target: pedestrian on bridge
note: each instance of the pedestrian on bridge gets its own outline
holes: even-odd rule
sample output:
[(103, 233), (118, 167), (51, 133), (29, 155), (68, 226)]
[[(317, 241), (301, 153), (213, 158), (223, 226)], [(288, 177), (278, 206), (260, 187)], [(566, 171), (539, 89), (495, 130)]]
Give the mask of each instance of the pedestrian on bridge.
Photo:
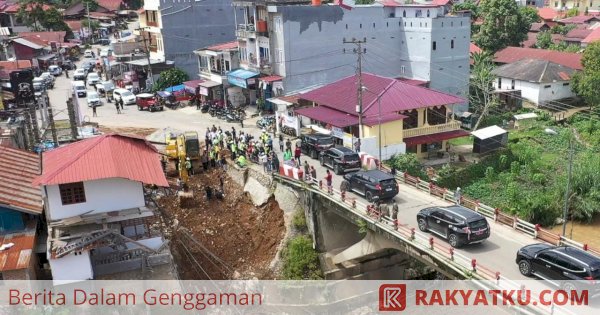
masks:
[(328, 193), (332, 194), (330, 193), (334, 192), (332, 190), (332, 176), (331, 172), (327, 169), (325, 178), (327, 186)]
[(454, 195), (455, 201), (457, 205), (460, 205), (461, 203), (462, 196), (462, 192), (460, 187), (457, 187), (455, 192)]
[(391, 216), (395, 226), (397, 224), (397, 220), (399, 209), (396, 201), (394, 199), (392, 207), (392, 212)]
[(305, 159), (304, 166), (304, 176), (306, 181), (310, 181), (310, 167), (306, 160)]
[(314, 166), (310, 166), (310, 175), (311, 179), (317, 180), (317, 176), (316, 169), (315, 170)]

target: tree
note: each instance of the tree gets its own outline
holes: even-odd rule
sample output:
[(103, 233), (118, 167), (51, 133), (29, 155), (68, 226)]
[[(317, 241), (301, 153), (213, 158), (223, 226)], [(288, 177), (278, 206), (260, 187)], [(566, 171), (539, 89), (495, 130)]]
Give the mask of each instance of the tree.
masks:
[(64, 21), (62, 14), (55, 7), (50, 9), (46, 10), (42, 20), (40, 22), (42, 27), (47, 30), (52, 31), (66, 31), (68, 32), (72, 30), (69, 27)]
[(476, 130), (484, 118), (494, 106), (497, 106), (498, 102), (497, 98), (494, 92), (493, 82), (496, 78), (492, 72), (495, 66), (494, 65), (491, 54), (485, 52), (473, 54), (473, 60), (474, 62), (469, 83), (469, 98), (471, 109), (473, 112), (479, 115), (479, 117), (473, 129)]
[(566, 12), (566, 17), (574, 17), (579, 15), (579, 9), (576, 7), (574, 7), (570, 9)]
[(531, 26), (529, 18), (525, 17), (514, 0), (481, 0), (479, 8), (480, 13), (484, 20), (478, 32), (474, 37), (475, 42), (478, 46), (487, 51), (495, 52), (509, 46), (518, 46), (527, 38), (527, 34)]
[(477, 4), (472, 0), (467, 0), (465, 1), (466, 2), (453, 4), (452, 9), (452, 13), (456, 13), (462, 11), (470, 11), (471, 13), (471, 32), (472, 34), (476, 34), (479, 30), (479, 25), (475, 23), (479, 17), (479, 8)]
[(550, 32), (545, 31), (543, 32), (538, 33), (536, 42), (535, 46), (538, 48), (543, 49), (547, 49), (553, 44), (552, 39), (552, 34), (550, 34)]
[(43, 30), (41, 23), (45, 16), (44, 5), (46, 5), (46, 1), (42, 0), (19, 0), (19, 8), (17, 14), (17, 18), (24, 21), (22, 22), (34, 31), (39, 31)]
[(600, 103), (600, 78), (600, 42), (597, 41), (590, 44), (585, 49), (581, 62), (583, 67), (582, 71), (575, 73), (572, 79), (572, 85), (574, 92), (583, 97), (590, 107), (597, 107)]
[(395, 155), (390, 158), (389, 164), (396, 169), (407, 173), (412, 176), (418, 177), (422, 179), (428, 179), (427, 174), (423, 170), (423, 168), (416, 155), (414, 154), (409, 153), (403, 154)]
[(84, 8), (86, 8), (87, 9), (89, 5), (89, 10), (90, 12), (94, 12), (98, 7), (98, 3), (97, 0), (82, 0), (83, 5), (84, 3)]
[(529, 23), (537, 23), (541, 21), (541, 17), (540, 17), (536, 8), (532, 7), (524, 6), (525, 7), (520, 7), (519, 9), (521, 13), (526, 19)]
[(181, 84), (189, 79), (188, 75), (182, 70), (178, 68), (172, 68), (167, 70), (160, 73), (160, 77), (156, 82), (154, 86), (154, 90), (157, 91), (163, 90), (169, 87)]

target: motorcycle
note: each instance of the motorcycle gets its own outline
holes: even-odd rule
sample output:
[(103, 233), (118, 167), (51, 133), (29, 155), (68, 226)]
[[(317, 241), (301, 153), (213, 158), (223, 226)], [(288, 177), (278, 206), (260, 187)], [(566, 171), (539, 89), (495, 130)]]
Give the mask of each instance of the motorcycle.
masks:
[(201, 106), (201, 113), (205, 113), (209, 112), (210, 108), (210, 105), (207, 103), (203, 103)]

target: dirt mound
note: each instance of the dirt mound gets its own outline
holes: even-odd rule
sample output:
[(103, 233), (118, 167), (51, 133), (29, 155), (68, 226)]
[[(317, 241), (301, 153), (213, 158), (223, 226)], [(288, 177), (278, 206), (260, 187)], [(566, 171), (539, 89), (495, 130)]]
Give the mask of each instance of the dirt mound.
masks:
[[(212, 169), (205, 173), (192, 176), (188, 184), (190, 190), (193, 194), (193, 208), (180, 208), (178, 196), (168, 196), (160, 198), (158, 202), (164, 209), (166, 214), (184, 230), (173, 234), (172, 249), (182, 279), (221, 279), (246, 278), (273, 279), (268, 267), (276, 253), (277, 247), (284, 235), (284, 224), (283, 213), (274, 199), (269, 200), (264, 206), (255, 207), (249, 197), (243, 193), (243, 188), (230, 179), (226, 173), (219, 169)], [(205, 198), (205, 189), (207, 185), (217, 190), (220, 186), (220, 177), (224, 180), (225, 196), (223, 200), (217, 200), (213, 197), (210, 201)], [(189, 229), (191, 237), (184, 231)]]
[(99, 128), (98, 128), (101, 132), (109, 134), (110, 133), (114, 133), (126, 135), (129, 135), (145, 137), (151, 134), (157, 130), (158, 129), (152, 128), (145, 128), (123, 127), (117, 127), (99, 126)]

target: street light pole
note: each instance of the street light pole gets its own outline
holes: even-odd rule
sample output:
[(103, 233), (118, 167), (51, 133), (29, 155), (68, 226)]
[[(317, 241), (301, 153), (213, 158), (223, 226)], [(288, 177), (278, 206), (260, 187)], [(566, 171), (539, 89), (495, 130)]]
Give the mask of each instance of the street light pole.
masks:
[(383, 94), (379, 95), (371, 91), (367, 88), (364, 85), (361, 89), (361, 90), (366, 91), (376, 96), (378, 105), (378, 160), (379, 158), (378, 168), (381, 169), (382, 157), (382, 142), (381, 127), (382, 123), (381, 118), (381, 98)]

